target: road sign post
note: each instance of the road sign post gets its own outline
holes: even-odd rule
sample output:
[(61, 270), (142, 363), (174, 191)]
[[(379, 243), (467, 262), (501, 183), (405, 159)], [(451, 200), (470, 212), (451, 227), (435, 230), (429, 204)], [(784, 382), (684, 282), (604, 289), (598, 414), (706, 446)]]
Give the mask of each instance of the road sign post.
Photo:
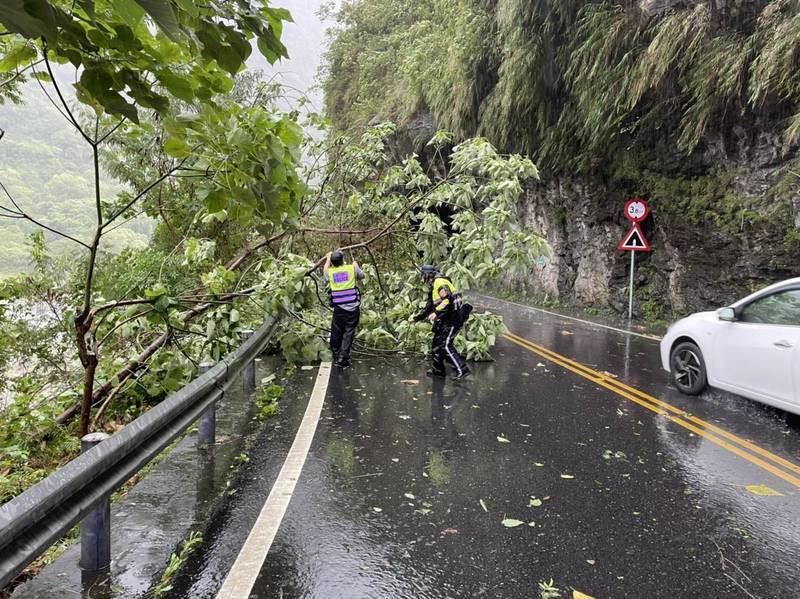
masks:
[(621, 251), (629, 251), (631, 255), (629, 293), (629, 308), (628, 315), (629, 321), (632, 320), (633, 302), (634, 289), (635, 257), (636, 252), (647, 252), (651, 251), (650, 245), (645, 237), (640, 225), (650, 214), (649, 206), (646, 201), (640, 198), (630, 198), (625, 206), (624, 214), (627, 219), (634, 224), (620, 243), (617, 249)]

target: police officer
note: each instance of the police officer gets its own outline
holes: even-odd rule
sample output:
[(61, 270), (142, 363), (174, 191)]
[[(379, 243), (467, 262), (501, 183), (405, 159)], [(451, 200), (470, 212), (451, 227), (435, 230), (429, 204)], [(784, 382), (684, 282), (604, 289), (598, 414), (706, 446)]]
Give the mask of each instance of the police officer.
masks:
[(410, 320), (417, 322), (427, 319), (433, 324), (434, 337), (432, 344), (432, 367), (426, 374), (433, 377), (446, 377), (445, 361), (449, 363), (456, 372), (455, 379), (463, 379), (472, 373), (454, 346), (454, 341), (472, 307), (465, 305), (454, 284), (433, 266), (424, 264), (420, 269), (424, 280), (428, 284), (430, 292), (425, 309)]
[(360, 318), (360, 292), (356, 282), (364, 278), (364, 274), (355, 260), (352, 264), (344, 264), (344, 255), (340, 250), (327, 253), (323, 272), (328, 281), (331, 304), (333, 308), (330, 341), (330, 345), (335, 365), (341, 368), (347, 368), (350, 364), (349, 360), (351, 348)]

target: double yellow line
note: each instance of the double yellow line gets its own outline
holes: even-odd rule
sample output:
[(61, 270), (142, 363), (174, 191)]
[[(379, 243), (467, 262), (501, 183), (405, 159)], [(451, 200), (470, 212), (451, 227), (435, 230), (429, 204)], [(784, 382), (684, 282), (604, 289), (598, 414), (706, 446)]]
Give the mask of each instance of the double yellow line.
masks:
[(627, 385), (614, 378), (592, 369), (515, 334), (509, 332), (503, 336), (510, 341), (536, 354), (545, 359), (660, 415), (698, 435), (720, 446), (800, 489), (800, 470), (799, 466), (713, 424), (705, 421), (655, 397)]

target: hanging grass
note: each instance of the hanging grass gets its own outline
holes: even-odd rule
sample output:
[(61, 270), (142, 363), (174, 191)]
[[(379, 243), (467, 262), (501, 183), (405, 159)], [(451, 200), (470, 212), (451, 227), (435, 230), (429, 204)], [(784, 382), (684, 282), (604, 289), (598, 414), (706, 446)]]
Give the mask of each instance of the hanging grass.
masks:
[(800, 137), (800, 0), (752, 0), (740, 6), (699, 1), (643, 3), (637, 1), (583, 0), (347, 0), (342, 4), (327, 60), (325, 86), (329, 113), (339, 128), (359, 128), (375, 117), (402, 121), (427, 109), (439, 124), (461, 138), (478, 132), (506, 151), (528, 153), (551, 171), (587, 171), (607, 167), (622, 153), (665, 141), (678, 153), (691, 154), (712, 135), (725, 137), (734, 124), (751, 122), (783, 129), (788, 140)]

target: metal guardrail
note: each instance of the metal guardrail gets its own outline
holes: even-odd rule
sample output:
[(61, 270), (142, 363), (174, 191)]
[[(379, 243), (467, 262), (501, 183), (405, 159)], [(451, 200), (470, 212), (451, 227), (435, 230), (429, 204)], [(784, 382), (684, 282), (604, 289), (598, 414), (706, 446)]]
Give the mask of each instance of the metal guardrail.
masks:
[(252, 385), (254, 380), (254, 359), (264, 351), (277, 323), (276, 319), (270, 318), (234, 352), (193, 381), (126, 426), (121, 431), (97, 444), (40, 482), (0, 507), (0, 588), (6, 585), (28, 565), (68, 532), (75, 525), (96, 510), (102, 510), (112, 494), (186, 430), (204, 414), (213, 414), (216, 404), (244, 370), (246, 384)]

